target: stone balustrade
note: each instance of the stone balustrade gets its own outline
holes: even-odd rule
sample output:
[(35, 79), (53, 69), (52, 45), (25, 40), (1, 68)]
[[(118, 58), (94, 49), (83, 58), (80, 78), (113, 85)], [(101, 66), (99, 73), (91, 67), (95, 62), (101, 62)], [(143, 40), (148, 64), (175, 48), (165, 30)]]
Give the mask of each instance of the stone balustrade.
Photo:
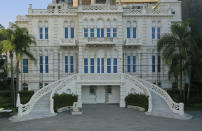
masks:
[(139, 39), (129, 38), (125, 40), (125, 45), (128, 46), (138, 46), (142, 45), (142, 44)]
[(17, 16), (16, 19), (16, 21), (28, 21), (28, 20), (27, 16)]

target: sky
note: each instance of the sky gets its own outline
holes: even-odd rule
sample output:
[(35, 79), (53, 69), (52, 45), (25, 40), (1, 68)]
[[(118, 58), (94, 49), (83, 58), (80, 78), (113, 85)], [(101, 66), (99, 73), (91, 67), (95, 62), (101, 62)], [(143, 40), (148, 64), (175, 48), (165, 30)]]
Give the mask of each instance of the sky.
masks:
[(47, 5), (53, 1), (51, 0), (0, 0), (1, 1), (0, 6), (0, 24), (1, 24), (5, 27), (7, 28), (10, 21), (11, 22), (15, 22), (17, 14), (18, 15), (24, 15), (28, 14), (28, 10), (29, 4), (32, 4), (33, 9), (43, 9), (47, 8)]

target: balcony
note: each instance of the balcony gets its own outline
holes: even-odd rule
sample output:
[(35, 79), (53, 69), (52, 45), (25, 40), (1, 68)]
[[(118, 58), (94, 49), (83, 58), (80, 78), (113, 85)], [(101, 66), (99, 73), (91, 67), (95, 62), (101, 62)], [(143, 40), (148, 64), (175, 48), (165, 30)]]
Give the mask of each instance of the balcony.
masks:
[(142, 44), (139, 39), (129, 38), (125, 40), (125, 46), (141, 46)]
[(83, 5), (78, 7), (79, 10), (77, 11), (82, 12), (91, 12), (95, 13), (96, 12), (115, 12), (115, 13), (119, 12), (123, 12), (122, 6), (111, 5), (103, 4), (97, 4), (93, 5)]
[(62, 39), (59, 44), (61, 46), (76, 46), (78, 43), (78, 41), (74, 39)]
[(88, 45), (114, 45), (115, 43), (114, 42), (114, 38), (106, 38), (108, 37), (98, 38), (96, 37), (92, 38), (88, 37), (87, 42)]

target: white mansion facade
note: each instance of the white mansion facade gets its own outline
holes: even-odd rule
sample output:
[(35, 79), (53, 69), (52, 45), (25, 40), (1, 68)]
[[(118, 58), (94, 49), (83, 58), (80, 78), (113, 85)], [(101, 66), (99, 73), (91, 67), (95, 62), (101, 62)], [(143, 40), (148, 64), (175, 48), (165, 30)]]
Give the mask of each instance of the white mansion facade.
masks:
[(155, 112), (156, 105), (158, 105), (156, 98), (164, 100), (167, 108), (178, 114), (184, 114), (183, 104), (175, 103), (170, 97), (162, 88), (172, 88), (172, 81), (168, 81), (168, 67), (164, 64), (161, 56), (157, 51), (157, 42), (164, 33), (169, 33), (171, 24), (181, 22), (181, 3), (177, 0), (140, 0), (111, 0), (54, 0), (48, 5), (47, 9), (32, 9), (32, 5), (29, 6), (28, 15), (24, 16), (17, 16), (16, 24), (22, 27), (26, 27), (30, 33), (36, 38), (36, 45), (33, 45), (30, 50), (38, 61), (30, 61), (25, 55), (21, 64), (20, 85), (21, 89), (35, 90), (35, 94), (28, 104), (19, 106), (22, 114), (29, 114), (39, 100), (49, 94), (50, 98), (50, 112), (53, 113), (53, 109), (52, 96), (56, 93), (62, 93), (62, 92), (78, 94), (78, 107), (82, 107), (82, 103), (119, 103), (121, 108), (125, 106), (125, 97), (130, 93), (141, 93), (149, 96), (150, 103), (148, 112)]

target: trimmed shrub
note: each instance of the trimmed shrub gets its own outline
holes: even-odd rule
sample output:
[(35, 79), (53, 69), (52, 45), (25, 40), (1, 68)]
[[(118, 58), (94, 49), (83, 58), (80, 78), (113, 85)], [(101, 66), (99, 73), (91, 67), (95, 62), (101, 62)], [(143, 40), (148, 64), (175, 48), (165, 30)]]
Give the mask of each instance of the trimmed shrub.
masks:
[(174, 101), (178, 103), (183, 101), (182, 99), (181, 101), (180, 92), (178, 89), (170, 89), (168, 90), (167, 91), (167, 92), (171, 97)]
[(9, 90), (0, 90), (0, 97), (11, 97), (11, 91)]
[(28, 101), (29, 103), (29, 101), (33, 95), (34, 93), (34, 91), (22, 91), (18, 92), (20, 93), (21, 104), (26, 104)]
[(57, 110), (57, 109), (67, 106), (73, 106), (73, 104), (75, 101), (76, 103), (78, 98), (77, 95), (62, 93), (64, 94), (58, 95), (60, 94), (55, 94), (54, 98), (53, 96), (54, 102), (54, 107), (55, 113)]
[(144, 108), (146, 109), (144, 110), (148, 110), (148, 97), (142, 94), (130, 94), (125, 98), (126, 106), (130, 105), (137, 106)]

